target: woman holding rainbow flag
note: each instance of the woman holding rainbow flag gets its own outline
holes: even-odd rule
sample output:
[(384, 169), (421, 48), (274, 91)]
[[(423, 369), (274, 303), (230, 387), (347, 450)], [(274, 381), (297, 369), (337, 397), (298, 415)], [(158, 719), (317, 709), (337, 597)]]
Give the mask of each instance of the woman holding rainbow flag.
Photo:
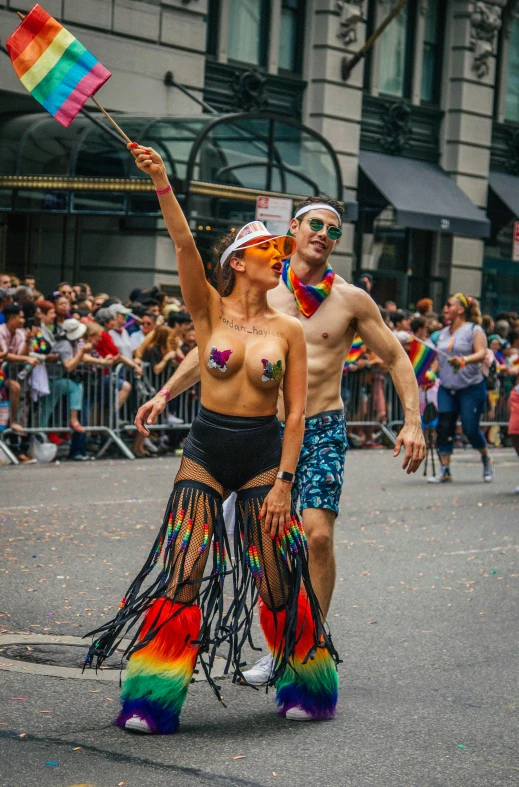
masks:
[[(334, 716), (338, 690), (336, 655), (309, 580), (306, 538), (291, 506), (291, 487), (303, 437), (306, 396), (306, 344), (300, 322), (269, 307), (266, 293), (277, 286), (283, 270), (283, 260), (293, 254), (296, 243), (291, 236), (273, 236), (261, 222), (254, 221), (224, 239), (218, 250), (218, 292), (210, 286), (189, 226), (169, 184), (162, 158), (154, 151), (131, 142), (129, 146), (139, 168), (152, 177), (168, 230), (174, 242), (183, 297), (195, 324), (200, 360), (203, 405), (185, 442), (182, 461), (160, 531), (146, 563), (130, 587), (116, 617), (98, 630), (85, 663), (100, 665), (132, 629), (133, 638), (125, 653), (130, 659), (122, 694), (123, 708), (116, 723), (129, 730), (159, 734), (175, 733), (197, 658), (218, 698), (223, 699), (211, 676), (215, 655), (227, 646), (227, 670), (233, 665), (234, 677), (243, 681), (241, 648), (250, 638), (253, 608), (259, 594), (260, 620), (275, 665), (268, 685), (276, 685), (279, 714), (294, 720), (326, 719)], [(237, 492), (233, 565), (228, 562), (230, 547), (222, 512), (222, 499), (230, 490)], [(278, 392), (282, 381), (286, 411), (285, 436), (281, 447), (280, 427), (276, 417)], [(232, 601), (225, 609), (222, 592), (226, 576), (232, 587)], [(159, 392), (169, 399), (168, 388)]]
[(450, 466), (457, 421), (460, 416), (463, 431), (473, 447), (480, 452), (483, 466), (483, 480), (490, 483), (494, 477), (494, 467), (489, 455), (486, 440), (480, 428), (480, 420), (486, 406), (487, 398), (486, 382), (481, 367), (487, 348), (487, 340), (481, 325), (481, 316), (478, 301), (459, 292), (449, 298), (443, 312), (448, 324), (440, 333), (437, 344), (440, 384), (438, 392), (438, 419), (437, 442), (441, 465), (441, 473), (428, 479), (432, 483), (452, 482)]

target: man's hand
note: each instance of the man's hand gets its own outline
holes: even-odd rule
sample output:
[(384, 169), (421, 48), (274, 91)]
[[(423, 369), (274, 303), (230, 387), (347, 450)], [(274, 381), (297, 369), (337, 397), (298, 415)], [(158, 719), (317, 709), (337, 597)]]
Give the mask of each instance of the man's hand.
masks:
[(26, 358), (25, 356), (25, 362), (31, 365), (33, 368), (40, 363), (40, 359), (31, 356), (27, 356)]
[(408, 474), (416, 472), (425, 456), (426, 448), (422, 429), (420, 424), (404, 424), (404, 425), (398, 436), (395, 446), (394, 453), (394, 457), (398, 456), (403, 446), (405, 451), (402, 469), (407, 469)]
[(140, 433), (146, 436), (149, 436), (149, 431), (144, 424), (151, 424), (155, 423), (157, 416), (163, 412), (167, 403), (166, 398), (163, 394), (158, 394), (140, 407), (138, 410), (134, 423)]

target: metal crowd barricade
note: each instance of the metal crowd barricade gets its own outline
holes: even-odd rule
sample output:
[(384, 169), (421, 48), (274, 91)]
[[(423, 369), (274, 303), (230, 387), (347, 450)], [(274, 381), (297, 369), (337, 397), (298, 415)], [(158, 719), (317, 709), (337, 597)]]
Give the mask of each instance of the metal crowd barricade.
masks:
[[(112, 442), (126, 458), (135, 459), (127, 440), (135, 430), (133, 423), (137, 409), (163, 387), (175, 368), (168, 364), (160, 374), (155, 374), (151, 365), (142, 363), (143, 375), (138, 377), (130, 367), (119, 363), (112, 369), (81, 364), (69, 375), (61, 364), (45, 364), (50, 394), (38, 395), (32, 371), (23, 364), (3, 363), (5, 377), (18, 383), (20, 391), (17, 419), (27, 434), (69, 432), (70, 380), (82, 387), (82, 401), (79, 419), (86, 432), (104, 435), (106, 439), (97, 452), (97, 457), (101, 458)], [(399, 428), (404, 422), (403, 408), (390, 375), (377, 368), (348, 371), (343, 377), (341, 390), (348, 427), (378, 427), (394, 445)], [(155, 431), (189, 430), (200, 409), (200, 385), (198, 384), (171, 401), (149, 429)], [(515, 379), (507, 374), (500, 374), (496, 391), (488, 391), (488, 409), (481, 423), (484, 428), (493, 426), (506, 427), (508, 422), (508, 398)], [(0, 446), (11, 463), (17, 464), (18, 460), (5, 438), (16, 434), (9, 425), (0, 434)], [(131, 391), (125, 402), (119, 406), (119, 392), (124, 382), (130, 383)]]
[[(161, 389), (174, 372), (175, 366), (168, 363), (160, 374), (155, 374), (152, 365), (148, 363), (142, 363), (143, 374), (140, 378), (131, 368), (123, 364), (119, 364), (115, 367), (113, 372), (116, 388), (120, 385), (120, 381), (129, 381), (132, 386), (132, 391), (125, 403), (119, 408), (115, 407), (114, 418), (114, 428), (118, 433), (134, 431), (133, 421), (138, 408)], [(168, 403), (165, 409), (157, 418), (155, 423), (146, 426), (151, 431), (189, 430), (200, 409), (200, 385), (199, 383)]]
[(394, 390), (391, 379), (388, 375), (377, 369), (350, 371), (342, 377), (341, 394), (344, 405), (345, 419), (348, 426), (371, 426), (379, 428), (394, 445), (396, 442), (396, 436), (389, 423), (396, 412), (396, 407), (401, 408), (398, 396), (392, 397)]
[[(73, 373), (68, 374), (61, 363), (45, 363), (50, 393), (46, 395), (39, 395), (37, 390), (41, 382), (37, 385), (32, 371), (23, 364), (8, 363), (4, 365), (6, 377), (21, 386), (17, 418), (25, 433), (31, 434), (42, 433), (58, 433), (71, 432), (69, 408), (72, 389), (71, 382), (76, 386), (75, 391), (76, 397), (78, 393), (77, 385), (81, 387), (81, 411), (78, 418), (86, 433), (106, 434), (106, 440), (99, 450), (97, 456), (102, 457), (110, 443), (114, 443), (126, 458), (133, 459), (134, 456), (117, 431), (115, 420), (117, 388), (114, 383), (114, 371), (81, 363)], [(17, 464), (18, 460), (5, 439), (9, 435), (18, 435), (9, 424), (6, 429), (0, 432), (0, 446), (5, 454), (13, 464)], [(6, 383), (6, 391), (11, 390)]]
[[(497, 375), (497, 385), (495, 390), (487, 391), (487, 409), (480, 423), (481, 427), (485, 428), (494, 426), (507, 427), (509, 418), (508, 405), (509, 396), (514, 384), (514, 377), (505, 373)], [(404, 422), (404, 411), (391, 377), (386, 374), (386, 381), (388, 416), (387, 426), (395, 434)]]

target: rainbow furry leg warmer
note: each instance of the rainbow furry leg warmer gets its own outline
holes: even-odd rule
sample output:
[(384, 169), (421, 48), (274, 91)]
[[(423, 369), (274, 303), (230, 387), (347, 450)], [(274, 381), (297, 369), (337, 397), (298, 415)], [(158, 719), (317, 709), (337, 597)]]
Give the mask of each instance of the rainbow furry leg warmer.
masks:
[(148, 644), (135, 652), (130, 658), (122, 693), (122, 710), (115, 723), (123, 728), (130, 716), (137, 715), (146, 720), (154, 734), (172, 734), (178, 729), (180, 711), (185, 700), (195, 665), (198, 648), (191, 643), (197, 640), (201, 623), (201, 612), (197, 605), (185, 606), (163, 598), (154, 601), (146, 614), (139, 640), (142, 641), (151, 628), (156, 632)]
[[(316, 719), (328, 719), (334, 717), (338, 698), (338, 674), (333, 658), (326, 647), (317, 647), (314, 657), (303, 663), (307, 655), (316, 646), (316, 629), (308, 600), (304, 594), (300, 593), (298, 599), (298, 612), (295, 644), (283, 674), (276, 683), (276, 697), (280, 715), (285, 715), (289, 709), (298, 706), (302, 708)], [(269, 647), (276, 660), (282, 655), (285, 647), (284, 634), (287, 614), (283, 611), (272, 612), (260, 599), (260, 622)]]

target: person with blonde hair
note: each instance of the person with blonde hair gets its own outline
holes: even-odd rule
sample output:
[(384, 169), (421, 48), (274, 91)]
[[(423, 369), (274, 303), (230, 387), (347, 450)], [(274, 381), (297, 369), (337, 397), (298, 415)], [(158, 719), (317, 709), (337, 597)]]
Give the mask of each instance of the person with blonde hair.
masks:
[(483, 480), (488, 483), (494, 479), (494, 466), (489, 454), (486, 439), (480, 427), (480, 421), (487, 404), (487, 388), (482, 366), (487, 350), (487, 339), (481, 324), (481, 314), (477, 300), (460, 292), (450, 296), (442, 312), (448, 325), (440, 332), (437, 343), (440, 383), (438, 394), (438, 418), (437, 441), (441, 465), (441, 473), (428, 479), (432, 483), (452, 482), (450, 466), (458, 417), (460, 417), (463, 431), (474, 449), (480, 451), (483, 468)]

